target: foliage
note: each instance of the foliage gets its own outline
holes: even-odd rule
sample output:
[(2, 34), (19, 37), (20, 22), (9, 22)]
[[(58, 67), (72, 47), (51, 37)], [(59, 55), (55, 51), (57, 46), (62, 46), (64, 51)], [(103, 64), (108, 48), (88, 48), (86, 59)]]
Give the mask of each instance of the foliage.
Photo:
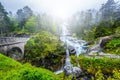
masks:
[[(62, 55), (64, 54), (65, 50), (63, 46), (57, 37), (46, 31), (40, 31), (40, 33), (39, 33), (34, 37), (29, 40), (25, 46), (25, 50), (26, 54), (25, 60), (29, 62), (34, 63), (32, 64), (36, 63), (40, 63), (39, 64), (39, 66), (41, 65), (45, 67), (45, 66), (47, 67), (49, 67), (45, 65), (49, 65), (50, 66), (49, 64), (58, 64), (63, 57)], [(38, 64), (36, 64), (34, 65), (37, 65), (38, 65)], [(51, 65), (53, 66), (55, 65)]]
[(72, 33), (76, 34), (76, 36), (80, 38), (88, 41), (88, 40), (92, 41), (96, 39), (97, 38), (106, 36), (114, 34), (115, 32), (118, 33), (119, 33), (119, 30), (115, 31), (115, 28), (120, 26), (120, 16), (119, 18), (120, 11), (120, 7), (115, 6), (118, 5), (120, 5), (120, 4), (114, 2), (114, 0), (109, 0), (103, 5), (102, 5), (99, 11), (97, 11), (93, 9), (88, 10), (86, 11), (76, 12), (69, 21), (69, 25)]
[(105, 80), (104, 75), (101, 71), (102, 70), (98, 70), (95, 74), (95, 76), (96, 80)]
[(24, 7), (22, 8), (24, 9), (18, 9), (16, 13), (17, 15), (16, 19), (18, 22), (20, 30), (21, 29), (23, 29), (27, 20), (33, 15), (33, 12), (30, 7), (26, 6)]
[[(84, 71), (87, 71), (90, 75), (91, 73), (94, 77), (95, 75), (95, 80), (106, 80), (105, 77), (105, 75), (108, 75), (107, 80), (119, 80), (120, 78), (119, 74), (120, 76), (120, 59), (113, 59), (104, 57), (102, 58), (95, 58), (93, 57), (89, 58), (91, 57), (88, 58), (84, 56), (80, 55), (78, 58), (78, 61), (84, 73)], [(75, 61), (76, 57), (75, 56), (71, 56), (71, 62), (74, 64), (76, 60)]]
[(114, 33), (113, 28), (112, 29), (113, 24), (108, 21), (104, 21), (100, 23), (96, 26), (95, 37), (95, 38), (102, 37), (110, 35)]
[[(105, 58), (93, 58), (95, 57), (91, 58), (87, 58), (83, 56), (79, 56), (78, 61), (81, 66), (81, 67), (83, 70), (87, 70), (89, 73), (94, 74), (100, 69), (102, 69), (100, 70), (104, 73), (102, 74), (107, 74), (112, 73), (112, 71), (116, 68), (118, 70), (120, 70), (120, 59), (114, 59), (103, 57)], [(71, 61), (74, 65), (74, 62), (75, 64), (74, 59), (76, 59), (73, 55), (71, 58), (72, 61)]]
[(120, 80), (120, 70), (115, 69), (114, 71), (113, 69), (113, 75), (114, 79), (116, 79)]
[(46, 14), (40, 14), (36, 16), (37, 22), (37, 27), (38, 25), (37, 29), (40, 30), (44, 30), (50, 32), (50, 33), (58, 35), (59, 33), (59, 31), (58, 22), (55, 20), (54, 19), (52, 16), (45, 13)]
[(114, 39), (110, 41), (106, 44), (104, 48), (106, 52), (114, 54), (116, 54), (120, 55), (120, 38), (114, 38)]
[(45, 58), (43, 57), (48, 56), (49, 53), (54, 53), (55, 55), (55, 52), (53, 52), (57, 49), (57, 45), (59, 44), (57, 37), (54, 36), (50, 33), (45, 31), (41, 31), (41, 32), (31, 39), (29, 40), (26, 46), (26, 55), (31, 55), (32, 58), (32, 56), (35, 57), (33, 56), (41, 57)]
[(10, 21), (9, 17), (6, 15), (8, 14), (6, 10), (4, 8), (2, 4), (0, 2), (0, 30), (2, 37), (4, 33), (7, 33), (12, 31), (13, 30), (12, 23)]
[(35, 68), (37, 67), (32, 66), (29, 64), (25, 64), (23, 65), (11, 59), (0, 54), (0, 66), (1, 64), (0, 69), (0, 80), (59, 80), (59, 78), (55, 77), (55, 75), (51, 72), (48, 70), (40, 68)]
[(86, 30), (84, 31), (84, 35), (83, 39), (87, 41), (94, 41), (95, 39), (95, 35), (96, 27), (91, 27), (91, 29), (90, 30)]
[(16, 14), (17, 14), (17, 18), (16, 16), (12, 21), (14, 26), (14, 28), (13, 32), (22, 33), (27, 33), (32, 34), (40, 31), (43, 30), (50, 32), (57, 35), (59, 34), (59, 30), (57, 22), (49, 15), (44, 13), (43, 15), (42, 13), (37, 15), (33, 14), (31, 9), (28, 7), (24, 7), (23, 9), (19, 9)]
[[(21, 66), (21, 64), (9, 58), (5, 57), (5, 56), (3, 56), (2, 54), (0, 54), (0, 70), (5, 71), (5, 72), (15, 68), (17, 69), (17, 66), (19, 68), (19, 66)], [(6, 71), (5, 70), (6, 70)]]
[(115, 30), (115, 35), (118, 37), (120, 37), (120, 26), (118, 26)]
[(28, 20), (25, 25), (25, 31), (26, 29), (29, 33), (33, 33), (37, 31), (37, 27), (36, 29), (37, 25), (36, 24), (36, 20), (35, 16), (31, 16)]
[(118, 5), (117, 2), (116, 4), (114, 0), (108, 0), (105, 4), (101, 6), (100, 10), (102, 14), (101, 17), (101, 19), (106, 21), (107, 20), (111, 20), (115, 19), (115, 17), (118, 12), (117, 13), (118, 10), (116, 5)]
[(73, 76), (65, 76), (64, 72), (61, 73), (57, 75), (60, 79), (61, 80), (72, 80), (73, 78)]

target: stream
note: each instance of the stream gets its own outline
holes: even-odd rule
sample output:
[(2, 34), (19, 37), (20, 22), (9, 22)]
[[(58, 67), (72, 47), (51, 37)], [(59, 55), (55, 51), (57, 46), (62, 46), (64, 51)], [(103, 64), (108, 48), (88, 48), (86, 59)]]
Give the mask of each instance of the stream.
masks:
[(65, 62), (64, 67), (59, 70), (55, 72), (55, 74), (59, 74), (64, 71), (66, 76), (73, 75), (75, 75), (75, 77), (79, 77), (81, 75), (82, 71), (78, 62), (79, 61), (76, 61), (78, 65), (77, 66), (73, 66), (73, 64), (71, 64), (70, 59), (70, 54), (75, 54), (76, 56), (76, 58), (81, 54), (86, 52), (86, 48), (85, 50), (86, 45), (85, 47), (86, 42), (82, 40), (79, 40), (71, 36), (71, 33), (70, 35), (68, 28), (67, 30), (67, 25), (65, 22), (62, 26), (61, 24), (62, 29), (61, 32), (62, 30), (61, 34), (61, 38), (60, 36), (61, 41), (65, 44), (66, 48), (66, 58)]

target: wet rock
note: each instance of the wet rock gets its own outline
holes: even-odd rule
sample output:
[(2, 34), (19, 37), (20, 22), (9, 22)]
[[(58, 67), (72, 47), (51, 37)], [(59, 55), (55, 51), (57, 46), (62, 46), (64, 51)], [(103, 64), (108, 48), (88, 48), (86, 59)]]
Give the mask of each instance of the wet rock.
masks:
[(106, 53), (103, 52), (99, 52), (99, 56), (102, 56)]
[(110, 36), (104, 36), (106, 37), (101, 37), (99, 41), (98, 40), (98, 44), (88, 49), (87, 53), (89, 54), (87, 55), (103, 55), (105, 53), (102, 52), (102, 48), (105, 46), (108, 41), (112, 39), (112, 37)]
[(74, 67), (70, 65), (68, 65), (64, 67), (64, 71), (66, 76), (73, 75), (73, 76), (78, 77), (81, 75), (82, 75), (82, 70), (78, 67)]
[(100, 37), (99, 43), (100, 47), (104, 47), (108, 41), (109, 41), (113, 38), (110, 36), (106, 36), (101, 38)]
[(85, 77), (84, 75), (83, 80), (92, 80), (90, 77), (86, 76)]
[(84, 46), (91, 45), (93, 43), (91, 42), (86, 42), (84, 45)]
[(69, 52), (71, 54), (75, 54), (76, 53), (75, 49), (70, 49)]
[(88, 55), (97, 55), (93, 53), (98, 53), (102, 51), (101, 47), (99, 46), (101, 45), (96, 45), (94, 46), (90, 48), (89, 48), (87, 52), (88, 52)]
[(82, 70), (78, 67), (73, 67), (73, 74), (77, 77), (78, 77), (82, 74)]
[(64, 66), (64, 71), (66, 76), (72, 75), (73, 71), (72, 73), (73, 70), (71, 69), (74, 68), (70, 65), (66, 65), (68, 66)]
[(98, 52), (96, 51), (92, 51), (87, 54), (90, 56), (97, 56), (98, 54)]

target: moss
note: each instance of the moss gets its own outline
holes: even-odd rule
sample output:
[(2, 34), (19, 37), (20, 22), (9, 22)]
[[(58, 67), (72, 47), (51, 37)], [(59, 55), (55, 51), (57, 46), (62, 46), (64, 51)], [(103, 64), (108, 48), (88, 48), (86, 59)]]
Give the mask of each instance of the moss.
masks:
[(2, 71), (6, 71), (4, 70), (8, 71), (12, 69), (21, 67), (21, 64), (19, 62), (15, 61), (12, 59), (5, 56), (1, 54), (0, 55), (0, 70)]
[(29, 64), (25, 64), (23, 65), (18, 62), (15, 61), (7, 57), (0, 54), (0, 66), (1, 64), (0, 69), (0, 80), (58, 80), (60, 79), (56, 77), (51, 71), (41, 68), (37, 68), (33, 66), (32, 66)]

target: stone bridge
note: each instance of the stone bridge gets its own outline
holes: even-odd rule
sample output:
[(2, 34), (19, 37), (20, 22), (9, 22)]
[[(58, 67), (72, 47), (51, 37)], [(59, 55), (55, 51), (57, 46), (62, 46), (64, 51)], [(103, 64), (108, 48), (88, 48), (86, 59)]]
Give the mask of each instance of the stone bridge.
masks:
[(18, 37), (0, 37), (0, 53), (2, 53), (14, 59), (19, 60), (23, 58), (24, 54), (24, 47), (27, 42), (30, 38)]

